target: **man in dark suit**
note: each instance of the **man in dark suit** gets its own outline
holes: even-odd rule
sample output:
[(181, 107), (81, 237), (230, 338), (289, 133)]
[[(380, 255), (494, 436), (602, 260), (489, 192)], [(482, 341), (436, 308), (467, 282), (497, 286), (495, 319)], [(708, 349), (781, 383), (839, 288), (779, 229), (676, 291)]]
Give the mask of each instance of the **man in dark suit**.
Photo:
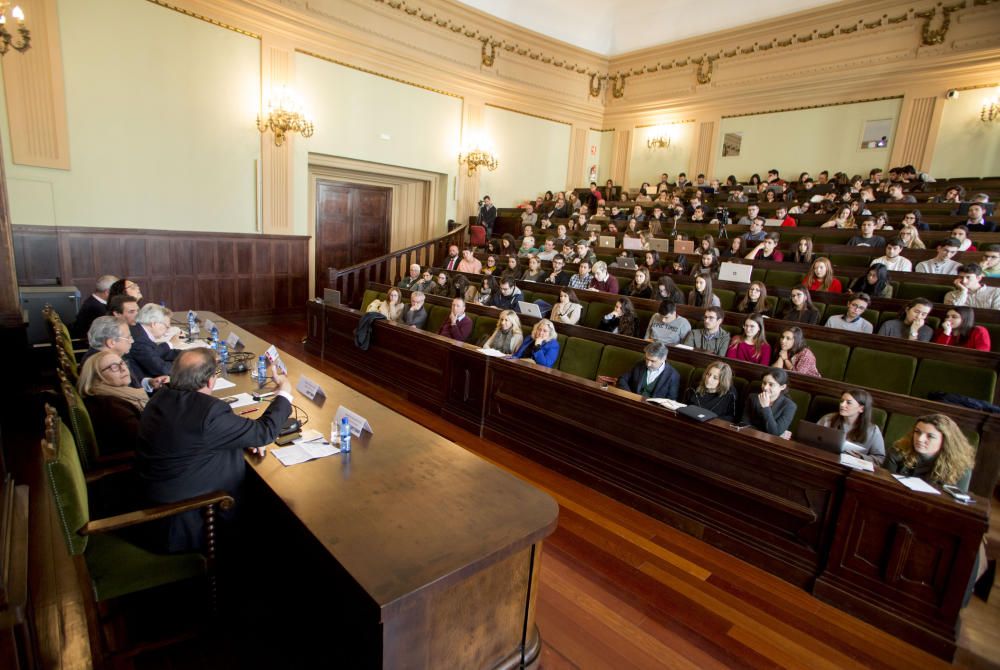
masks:
[(674, 400), (678, 399), (680, 377), (678, 372), (666, 362), (668, 353), (665, 345), (660, 342), (652, 342), (644, 350), (645, 360), (636, 364), (633, 369), (621, 376), (618, 380), (618, 387), (641, 395), (645, 398), (664, 398)]
[(170, 374), (171, 364), (179, 353), (167, 343), (157, 341), (165, 335), (170, 326), (169, 314), (164, 308), (153, 303), (148, 303), (139, 310), (135, 325), (129, 327), (133, 339), (131, 356), (138, 364), (145, 376), (154, 377)]
[(497, 216), (497, 209), (493, 204), (490, 196), (486, 194), (480, 204), (479, 213), (479, 221), (482, 226), (486, 228), (488, 238), (492, 237), (494, 226)]
[[(245, 474), (244, 449), (263, 456), (267, 445), (275, 439), (291, 413), (292, 394), (289, 380), (272, 366), (269, 372), (278, 387), (276, 396), (258, 419), (247, 419), (234, 413), (229, 404), (212, 395), (215, 380), (216, 356), (208, 347), (183, 351), (174, 362), (171, 373), (171, 384), (152, 396), (142, 415), (137, 448), (137, 463), (141, 489), (146, 502), (153, 504), (171, 503), (220, 490), (237, 495)], [(198, 548), (203, 544), (201, 512), (193, 511), (165, 519), (149, 539), (155, 548), (170, 552), (182, 552)]]
[(96, 280), (94, 293), (84, 300), (73, 324), (73, 334), (77, 337), (84, 337), (95, 319), (108, 314), (108, 302), (110, 287), (119, 279), (112, 275), (103, 275)]
[(428, 310), (424, 307), (425, 295), (422, 291), (413, 291), (410, 296), (410, 304), (404, 308), (400, 320), (403, 325), (407, 325), (419, 329), (423, 328), (428, 318)]

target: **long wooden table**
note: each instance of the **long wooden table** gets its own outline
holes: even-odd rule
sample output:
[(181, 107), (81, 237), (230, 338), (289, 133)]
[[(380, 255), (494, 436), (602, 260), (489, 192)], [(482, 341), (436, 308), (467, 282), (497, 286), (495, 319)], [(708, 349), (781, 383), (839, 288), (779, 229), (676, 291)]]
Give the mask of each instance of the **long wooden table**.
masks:
[[(883, 471), (861, 474), (842, 465), (834, 455), (748, 429), (738, 430), (718, 419), (700, 425), (639, 400), (635, 395), (531, 363), (486, 357), (473, 346), (385, 321), (376, 322), (369, 351), (354, 348), (351, 334), (362, 315), (354, 309), (313, 304), (309, 305), (307, 349), (433, 410), (484, 436), (757, 565), (922, 648), (949, 659), (954, 653), (959, 614), (980, 541), (988, 525), (988, 501), (978, 497), (973, 505), (960, 505), (946, 496), (911, 493)], [(401, 362), (419, 360), (419, 365), (401, 366)]]
[[(331, 659), (350, 660), (349, 667), (420, 668), (497, 668), (530, 667), (537, 662), (541, 644), (533, 616), (542, 540), (557, 527), (558, 506), (551, 497), (488, 462), (283, 352), (293, 386), (303, 374), (320, 385), (327, 397), (321, 408), (295, 390), (295, 404), (309, 415), (307, 425), (329, 436), (331, 421), (340, 404), (367, 418), (375, 431), (352, 440), (353, 451), (285, 468), (271, 452), (263, 458), (248, 456), (250, 482), (282, 506), (322, 548), (333, 564), (319, 567), (321, 579), (345, 582), (332, 589), (342, 599), (328, 605), (331, 623), (349, 618), (358, 635), (348, 649), (339, 649)], [(198, 315), (220, 324), (221, 338), (235, 331), (250, 352), (261, 353), (268, 345), (248, 332), (204, 311)], [(219, 397), (257, 388), (247, 373), (228, 375), (237, 387), (215, 392)]]

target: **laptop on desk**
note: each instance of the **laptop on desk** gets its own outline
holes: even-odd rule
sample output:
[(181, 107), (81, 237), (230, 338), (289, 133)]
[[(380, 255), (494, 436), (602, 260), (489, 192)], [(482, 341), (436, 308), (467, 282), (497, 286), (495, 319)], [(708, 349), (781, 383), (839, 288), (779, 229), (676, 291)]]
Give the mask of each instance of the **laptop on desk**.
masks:
[(623, 238), (623, 248), (630, 250), (643, 250), (643, 243), (641, 238), (626, 237)]
[(673, 247), (674, 254), (694, 254), (694, 240), (674, 240)]
[(669, 252), (670, 248), (670, 240), (661, 238), (651, 238), (649, 242), (651, 250), (654, 250), (663, 253)]
[(615, 248), (617, 245), (616, 236), (601, 235), (599, 238), (599, 246), (605, 248)]
[(586, 223), (585, 226), (585, 232), (600, 232), (602, 229), (602, 225), (599, 223)]
[(753, 266), (748, 264), (739, 264), (726, 261), (721, 264), (718, 276), (719, 280), (733, 281), (748, 284), (750, 283)]
[(634, 270), (637, 266), (635, 259), (631, 257), (620, 257), (616, 259), (617, 267), (623, 269), (630, 269)]
[(795, 439), (805, 444), (838, 455), (846, 451), (846, 437), (843, 431), (803, 420), (799, 422), (796, 430)]
[(540, 318), (543, 316), (539, 305), (532, 302), (521, 301), (517, 302), (520, 314), (528, 315)]

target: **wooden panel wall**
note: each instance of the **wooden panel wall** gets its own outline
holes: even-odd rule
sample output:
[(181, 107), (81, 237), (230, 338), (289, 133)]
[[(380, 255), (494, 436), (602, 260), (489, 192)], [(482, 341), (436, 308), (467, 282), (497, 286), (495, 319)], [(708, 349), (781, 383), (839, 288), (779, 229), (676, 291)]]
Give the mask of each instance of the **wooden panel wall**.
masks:
[(104, 273), (127, 277), (140, 284), (145, 301), (162, 302), (174, 310), (191, 308), (209, 310), (231, 317), (275, 316), (301, 311), (308, 298), (308, 236), (202, 233), (155, 230), (104, 229), (74, 227), (13, 226), (17, 283), (22, 286), (55, 285), (75, 285), (84, 296), (93, 290), (95, 279)]

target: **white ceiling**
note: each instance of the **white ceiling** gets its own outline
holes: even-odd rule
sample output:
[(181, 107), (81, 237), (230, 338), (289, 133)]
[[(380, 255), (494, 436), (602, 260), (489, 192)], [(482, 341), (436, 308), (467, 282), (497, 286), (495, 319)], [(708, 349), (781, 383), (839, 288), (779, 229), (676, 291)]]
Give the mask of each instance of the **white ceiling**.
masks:
[(459, 0), (464, 4), (539, 33), (606, 56), (613, 56), (636, 50), (720, 31), (837, 2), (832, 0), (715, 0), (701, 10), (695, 3), (661, 0)]

